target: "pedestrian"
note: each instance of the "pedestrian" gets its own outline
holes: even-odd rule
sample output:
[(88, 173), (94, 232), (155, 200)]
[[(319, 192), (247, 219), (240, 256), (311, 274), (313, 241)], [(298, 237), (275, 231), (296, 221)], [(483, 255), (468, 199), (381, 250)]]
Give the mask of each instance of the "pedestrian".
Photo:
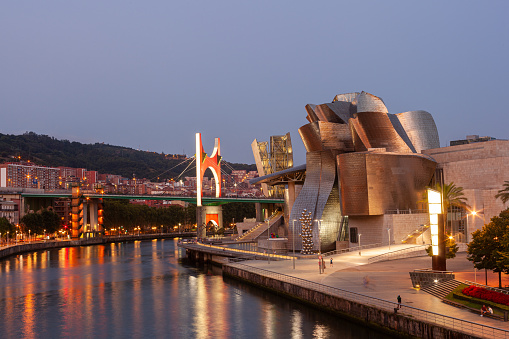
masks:
[(398, 308), (401, 308), (401, 300), (402, 300), (400, 295), (398, 295), (397, 298), (398, 304)]
[(325, 273), (325, 271), (326, 265), (324, 260), (322, 258), (322, 263), (323, 273)]
[(481, 315), (479, 316), (484, 317), (482, 316), (488, 312), (486, 307), (484, 304), (481, 309)]
[(330, 267), (333, 267), (333, 258), (331, 258), (330, 261)]

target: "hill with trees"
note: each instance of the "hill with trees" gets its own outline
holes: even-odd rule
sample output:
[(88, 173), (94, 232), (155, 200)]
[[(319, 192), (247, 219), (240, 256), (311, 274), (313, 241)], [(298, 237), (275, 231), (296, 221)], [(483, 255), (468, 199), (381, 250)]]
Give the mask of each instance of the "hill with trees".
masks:
[[(175, 178), (185, 170), (189, 161), (182, 164), (184, 156), (136, 150), (128, 147), (116, 146), (101, 143), (87, 144), (66, 140), (61, 140), (45, 135), (40, 135), (33, 132), (27, 132), (21, 135), (0, 134), (0, 162), (30, 161), (40, 165), (54, 167), (61, 166), (79, 168), (84, 168), (106, 174), (114, 174), (129, 178), (133, 177), (133, 173), (138, 178), (144, 178), (154, 181)], [(221, 167), (229, 174), (232, 168), (236, 170), (256, 170), (256, 165), (252, 165), (233, 163), (228, 163)], [(194, 171), (188, 169), (185, 176), (194, 176)]]

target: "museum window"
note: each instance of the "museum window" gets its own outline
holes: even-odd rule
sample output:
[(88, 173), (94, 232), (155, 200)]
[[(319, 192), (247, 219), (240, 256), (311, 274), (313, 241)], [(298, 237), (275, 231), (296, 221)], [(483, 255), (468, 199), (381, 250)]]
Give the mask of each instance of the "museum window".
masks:
[(354, 227), (349, 229), (350, 237), (350, 242), (352, 243), (356, 243), (358, 242), (357, 229), (358, 228)]

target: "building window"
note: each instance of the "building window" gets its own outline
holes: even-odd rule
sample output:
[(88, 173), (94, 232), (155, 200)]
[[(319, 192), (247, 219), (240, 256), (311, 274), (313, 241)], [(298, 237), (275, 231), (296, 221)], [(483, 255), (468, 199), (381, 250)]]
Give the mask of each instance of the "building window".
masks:
[(352, 243), (356, 243), (358, 242), (357, 229), (356, 227), (353, 227), (348, 230), (350, 230), (349, 235), (350, 233), (350, 242)]

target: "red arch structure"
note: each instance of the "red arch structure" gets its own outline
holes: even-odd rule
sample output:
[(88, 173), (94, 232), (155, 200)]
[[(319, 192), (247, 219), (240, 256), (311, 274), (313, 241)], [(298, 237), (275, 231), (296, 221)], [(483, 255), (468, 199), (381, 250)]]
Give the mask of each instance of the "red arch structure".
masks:
[(216, 197), (221, 197), (221, 170), (220, 165), (221, 159), (220, 152), (220, 139), (215, 137), (215, 146), (211, 156), (209, 157), (204, 151), (201, 137), (201, 133), (196, 133), (196, 171), (197, 193), (197, 206), (202, 206), (202, 187), (203, 177), (206, 170), (210, 168), (214, 176), (216, 188)]

